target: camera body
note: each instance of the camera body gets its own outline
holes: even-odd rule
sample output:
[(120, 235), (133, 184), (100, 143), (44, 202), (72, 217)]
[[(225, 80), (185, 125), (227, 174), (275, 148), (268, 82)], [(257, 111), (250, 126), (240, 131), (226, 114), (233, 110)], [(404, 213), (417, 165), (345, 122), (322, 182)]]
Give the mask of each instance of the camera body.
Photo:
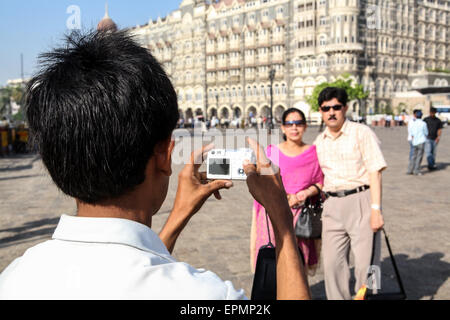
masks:
[(243, 168), (243, 161), (248, 160), (252, 163), (256, 163), (256, 158), (252, 149), (244, 148), (235, 150), (229, 149), (216, 149), (209, 151), (207, 158), (207, 178), (214, 180), (246, 180), (247, 178)]

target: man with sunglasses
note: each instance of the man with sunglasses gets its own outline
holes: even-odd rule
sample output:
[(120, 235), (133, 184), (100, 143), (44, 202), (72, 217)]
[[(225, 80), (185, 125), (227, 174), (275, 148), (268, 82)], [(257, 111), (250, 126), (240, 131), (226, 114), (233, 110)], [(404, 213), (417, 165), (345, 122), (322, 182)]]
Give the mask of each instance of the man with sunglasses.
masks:
[[(326, 126), (326, 130), (318, 136), (315, 142), (320, 165), (325, 176), (324, 185), (324, 190), (328, 197), (323, 210), (323, 220), (322, 249), (326, 291), (328, 299), (334, 300), (351, 299), (349, 287), (350, 274), (349, 267), (349, 249), (353, 250), (356, 282), (355, 293), (366, 281), (372, 253), (373, 237), (384, 225), (381, 209), (382, 181), (382, 172), (387, 166), (379, 146), (380, 142), (372, 130), (365, 125), (349, 121), (346, 117), (348, 109), (348, 95), (344, 89), (332, 87), (328, 87), (323, 90), (319, 96), (319, 103), (321, 115)], [(374, 263), (379, 265), (379, 244)], [(376, 242), (379, 243), (380, 239), (377, 235)]]

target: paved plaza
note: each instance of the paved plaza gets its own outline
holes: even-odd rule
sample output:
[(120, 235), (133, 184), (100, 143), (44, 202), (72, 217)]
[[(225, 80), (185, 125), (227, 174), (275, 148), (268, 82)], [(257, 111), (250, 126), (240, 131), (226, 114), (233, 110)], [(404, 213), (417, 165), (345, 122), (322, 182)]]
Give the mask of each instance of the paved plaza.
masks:
[[(448, 129), (444, 129), (442, 142), (439, 146), (437, 159), (439, 171), (427, 172), (424, 159), (423, 176), (406, 176), (409, 148), (405, 126), (392, 128), (373, 128), (382, 142), (382, 149), (389, 167), (383, 174), (383, 200), (386, 228), (409, 299), (450, 299), (450, 218), (450, 136)], [(32, 246), (51, 238), (61, 214), (76, 214), (75, 202), (58, 191), (51, 181), (38, 156), (34, 155), (0, 158), (0, 271)], [(252, 200), (244, 182), (236, 182), (234, 188), (221, 192), (223, 198), (220, 202), (213, 197), (207, 201), (202, 209), (190, 222), (178, 240), (174, 253), (175, 257), (196, 267), (212, 270), (224, 280), (231, 280), (236, 288), (243, 288), (250, 297), (253, 277), (250, 268), (250, 258), (249, 254)], [(158, 215), (154, 217), (153, 230), (159, 232), (172, 207), (177, 185), (177, 176), (182, 166), (175, 164), (167, 198)], [(382, 263), (382, 290), (389, 291), (397, 290), (395, 279), (387, 251), (384, 245)], [(325, 299), (325, 293), (322, 269), (309, 279), (314, 299)], [(305, 138), (306, 143), (312, 143), (318, 132), (317, 128), (309, 128)]]

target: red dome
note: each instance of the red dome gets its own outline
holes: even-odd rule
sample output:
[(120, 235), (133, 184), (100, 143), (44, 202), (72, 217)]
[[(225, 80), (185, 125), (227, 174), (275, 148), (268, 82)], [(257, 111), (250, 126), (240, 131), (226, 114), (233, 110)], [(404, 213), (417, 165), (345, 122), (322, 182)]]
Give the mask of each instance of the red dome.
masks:
[(98, 23), (97, 28), (98, 31), (102, 31), (106, 32), (109, 31), (114, 32), (118, 30), (117, 26), (114, 22), (109, 16), (108, 11), (108, 6), (106, 3), (105, 10), (105, 15), (103, 19)]
[(117, 26), (112, 19), (108, 17), (109, 18), (104, 18), (98, 23), (97, 30), (100, 31), (113, 31), (113, 32), (117, 31)]

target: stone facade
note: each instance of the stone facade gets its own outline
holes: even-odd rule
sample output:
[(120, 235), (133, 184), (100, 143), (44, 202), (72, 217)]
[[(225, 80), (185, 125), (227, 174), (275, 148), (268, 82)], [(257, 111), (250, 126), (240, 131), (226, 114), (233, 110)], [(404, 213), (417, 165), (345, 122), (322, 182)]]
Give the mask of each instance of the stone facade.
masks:
[[(207, 1), (183, 0), (178, 10), (171, 12), (168, 16), (130, 30), (155, 56), (163, 65), (173, 81), (178, 94), (180, 110), (186, 118), (205, 113), (228, 119), (250, 114), (270, 115), (270, 69), (276, 71), (273, 81), (273, 114), (278, 120), (286, 107), (296, 107), (311, 115), (310, 108), (305, 99), (317, 84), (326, 81), (333, 81), (345, 73), (357, 82), (362, 83), (371, 94), (362, 112), (377, 112), (387, 105), (391, 105), (395, 92), (405, 92), (411, 89), (409, 74), (423, 73), (428, 69), (450, 69), (450, 1), (438, 0), (364, 0), (221, 0), (211, 4)], [(353, 112), (360, 112), (360, 106), (354, 100), (350, 105)]]

